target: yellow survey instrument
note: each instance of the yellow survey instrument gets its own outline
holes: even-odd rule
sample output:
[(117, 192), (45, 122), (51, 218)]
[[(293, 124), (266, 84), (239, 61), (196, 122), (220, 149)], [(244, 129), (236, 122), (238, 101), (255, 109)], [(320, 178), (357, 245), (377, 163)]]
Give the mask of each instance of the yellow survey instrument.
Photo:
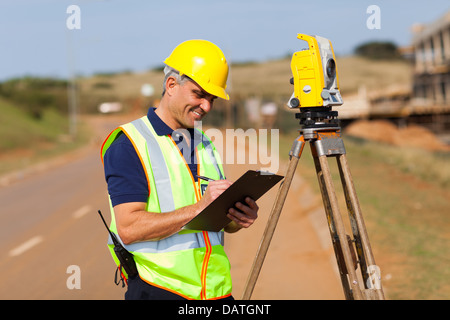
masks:
[(311, 36), (303, 34), (298, 34), (297, 38), (306, 41), (308, 48), (294, 53), (291, 62), (291, 69), (293, 77), (290, 82), (294, 85), (294, 92), (288, 104), (289, 108), (319, 107), (338, 106), (343, 104), (342, 98), (339, 89), (338, 75), (335, 56), (331, 42), (327, 39), (319, 36)]

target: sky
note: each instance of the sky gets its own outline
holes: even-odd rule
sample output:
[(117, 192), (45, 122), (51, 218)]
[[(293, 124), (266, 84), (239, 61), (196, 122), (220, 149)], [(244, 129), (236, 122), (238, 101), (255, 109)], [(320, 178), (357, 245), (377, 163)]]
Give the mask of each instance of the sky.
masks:
[[(88, 76), (96, 73), (128, 71), (139, 72), (161, 66), (164, 60), (179, 43), (189, 39), (205, 39), (215, 43), (221, 48), (230, 62), (262, 61), (280, 58), (303, 48), (302, 42), (296, 38), (298, 33), (321, 36), (330, 39), (337, 55), (350, 55), (356, 46), (371, 41), (390, 41), (399, 46), (410, 45), (412, 37), (411, 26), (416, 23), (428, 24), (444, 15), (450, 8), (450, 0), (341, 0), (337, 1), (321, 0), (223, 0), (219, 1), (193, 0), (189, 1), (169, 0), (0, 0), (0, 81), (23, 76), (57, 77), (66, 79), (74, 75)], [(79, 7), (79, 20), (72, 20), (74, 11), (66, 11), (71, 4)], [(72, 26), (77, 21), (79, 29), (66, 27), (68, 19)], [(367, 9), (375, 5), (379, 13)]]

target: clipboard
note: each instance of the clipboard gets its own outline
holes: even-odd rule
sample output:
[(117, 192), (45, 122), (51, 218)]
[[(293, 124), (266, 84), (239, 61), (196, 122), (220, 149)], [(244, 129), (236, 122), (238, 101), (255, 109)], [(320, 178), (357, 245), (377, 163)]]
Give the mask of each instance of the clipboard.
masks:
[(223, 229), (226, 225), (232, 221), (227, 216), (228, 209), (235, 206), (233, 205), (237, 202), (245, 203), (244, 199), (248, 196), (249, 197), (256, 201), (280, 181), (285, 177), (273, 173), (250, 170), (245, 173), (218, 197), (205, 209), (183, 227), (182, 229), (212, 231), (217, 232)]

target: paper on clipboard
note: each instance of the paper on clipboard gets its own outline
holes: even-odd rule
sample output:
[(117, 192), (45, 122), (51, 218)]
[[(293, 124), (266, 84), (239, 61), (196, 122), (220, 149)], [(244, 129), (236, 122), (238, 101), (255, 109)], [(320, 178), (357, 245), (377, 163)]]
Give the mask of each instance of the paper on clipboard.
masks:
[(237, 180), (205, 209), (183, 227), (183, 229), (213, 231), (217, 232), (223, 229), (231, 221), (227, 216), (228, 209), (235, 206), (233, 205), (237, 202), (241, 202), (245, 203), (244, 200), (247, 196), (256, 201), (280, 181), (285, 177), (272, 173), (249, 170)]

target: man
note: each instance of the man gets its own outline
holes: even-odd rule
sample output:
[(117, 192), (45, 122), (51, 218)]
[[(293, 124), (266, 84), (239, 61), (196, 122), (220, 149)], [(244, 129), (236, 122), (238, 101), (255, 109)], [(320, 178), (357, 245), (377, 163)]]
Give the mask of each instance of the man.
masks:
[[(101, 151), (108, 188), (112, 218), (110, 229), (133, 255), (139, 274), (128, 279), (128, 288), (125, 299), (232, 299), (231, 290), (230, 264), (223, 248), (223, 232), (211, 232), (199, 230), (182, 230), (183, 226), (198, 214), (232, 184), (224, 178), (223, 169), (216, 150), (208, 137), (194, 127), (194, 123), (201, 120), (211, 109), (216, 98), (230, 99), (225, 91), (228, 72), (228, 64), (221, 50), (213, 43), (203, 40), (189, 40), (178, 45), (164, 62), (166, 63), (163, 95), (158, 108), (150, 108), (146, 116), (124, 125), (113, 131), (105, 141)], [(247, 198), (244, 203), (237, 203), (236, 208), (230, 208), (227, 216), (233, 221), (223, 229), (227, 232), (234, 232), (252, 225), (257, 217), (258, 207), (253, 199)], [(206, 176), (214, 180), (208, 183), (197, 176)]]

